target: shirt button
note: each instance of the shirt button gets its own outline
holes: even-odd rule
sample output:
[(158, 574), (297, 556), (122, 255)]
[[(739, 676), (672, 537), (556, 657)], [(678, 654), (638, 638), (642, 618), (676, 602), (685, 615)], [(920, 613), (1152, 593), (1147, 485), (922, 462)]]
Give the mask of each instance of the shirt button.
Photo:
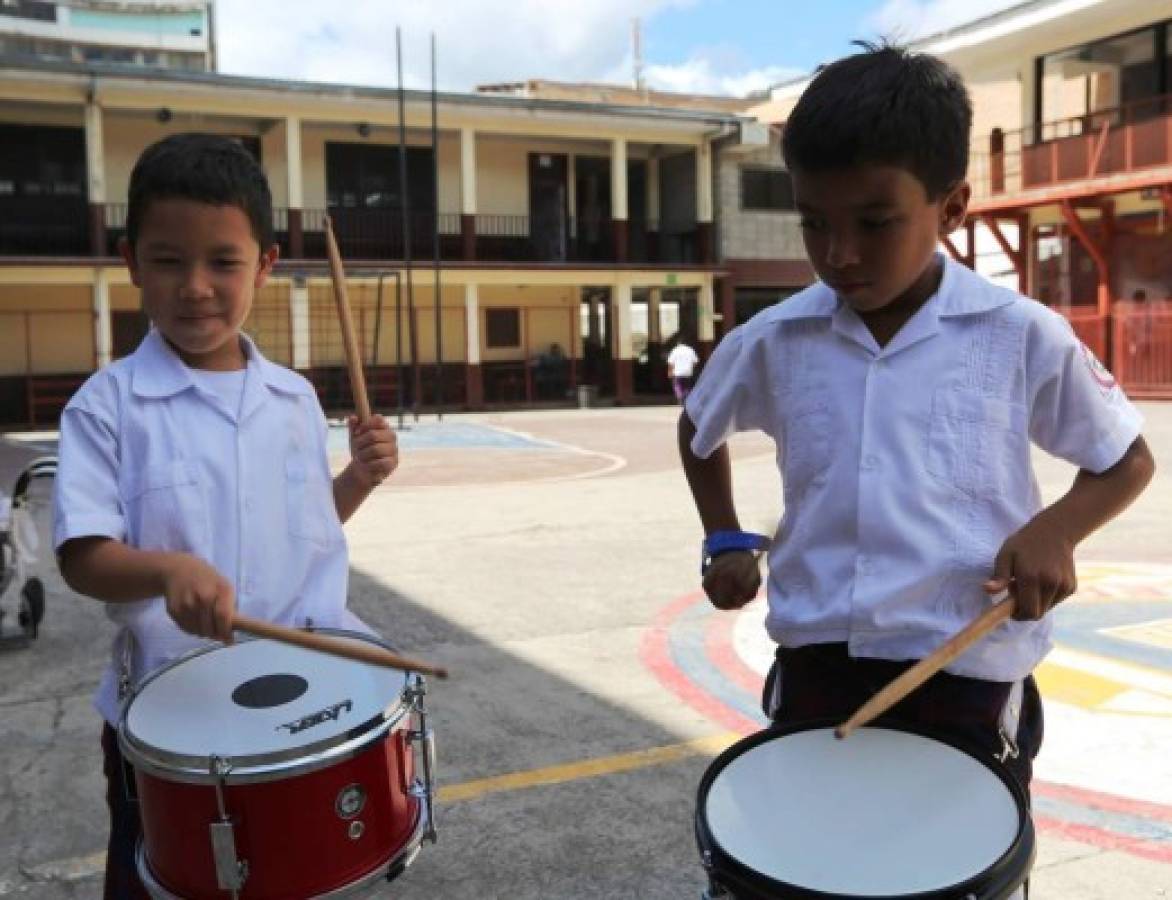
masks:
[(863, 467), (868, 470), (876, 468), (878, 465), (878, 458), (872, 454), (867, 454), (863, 460)]
[(873, 570), (873, 562), (867, 557), (859, 557), (858, 564), (859, 571), (863, 574), (870, 574)]

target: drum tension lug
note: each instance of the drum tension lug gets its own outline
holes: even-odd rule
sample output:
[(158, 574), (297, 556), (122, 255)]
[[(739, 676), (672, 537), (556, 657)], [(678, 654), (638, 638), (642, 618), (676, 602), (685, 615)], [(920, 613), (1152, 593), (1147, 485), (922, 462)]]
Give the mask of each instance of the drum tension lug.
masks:
[(210, 758), (209, 770), (214, 779), (219, 821), (209, 824), (209, 832), (216, 872), (218, 887), (222, 890), (229, 891), (235, 899), (248, 877), (249, 869), (248, 862), (238, 859), (235, 845), (234, 824), (227, 812), (224, 791), (226, 777), (233, 768), (229, 759), (213, 754)]
[(426, 815), (424, 838), (434, 844), (437, 840), (434, 813), (435, 775), (435, 750), (434, 731), (428, 727), (425, 705), (426, 686), (422, 675), (415, 675), (414, 680), (405, 691), (405, 698), (414, 710), (417, 718), (416, 726), (407, 732), (407, 740), (413, 747), (417, 769), (422, 768), (422, 777), (416, 777), (407, 792), (423, 803), (422, 815)]

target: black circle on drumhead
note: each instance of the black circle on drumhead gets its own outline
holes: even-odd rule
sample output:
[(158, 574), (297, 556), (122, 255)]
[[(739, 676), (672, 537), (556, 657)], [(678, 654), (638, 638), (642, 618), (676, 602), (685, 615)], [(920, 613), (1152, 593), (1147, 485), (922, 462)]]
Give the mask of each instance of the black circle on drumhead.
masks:
[(301, 697), (308, 689), (308, 682), (299, 676), (286, 673), (277, 673), (257, 677), (243, 683), (236, 687), (231, 696), (233, 701), (240, 706), (253, 709), (271, 708), (288, 703)]

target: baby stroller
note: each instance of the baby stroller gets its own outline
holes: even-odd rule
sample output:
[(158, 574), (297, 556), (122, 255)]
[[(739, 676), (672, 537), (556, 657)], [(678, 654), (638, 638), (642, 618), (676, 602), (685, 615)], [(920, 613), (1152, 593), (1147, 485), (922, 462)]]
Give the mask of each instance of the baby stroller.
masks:
[(0, 650), (26, 645), (36, 638), (45, 610), (45, 587), (41, 574), (50, 563), (51, 549), (51, 496), (57, 461), (49, 447), (0, 439)]

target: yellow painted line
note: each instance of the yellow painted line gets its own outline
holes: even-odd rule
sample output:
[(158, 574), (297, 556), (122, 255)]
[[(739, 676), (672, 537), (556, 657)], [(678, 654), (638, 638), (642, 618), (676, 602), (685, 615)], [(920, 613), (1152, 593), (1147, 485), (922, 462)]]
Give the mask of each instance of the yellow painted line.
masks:
[(1115, 680), (1051, 662), (1043, 662), (1035, 672), (1035, 677), (1044, 698), (1092, 710), (1123, 693), (1132, 690), (1132, 686)]
[(742, 736), (738, 733), (726, 732), (685, 742), (621, 754), (485, 778), (439, 788), (439, 801), (448, 803), (474, 799), (490, 794), (556, 784), (587, 778), (616, 774), (673, 762), (700, 754), (714, 754), (722, 751)]
[[(698, 755), (719, 753), (743, 736), (735, 732), (724, 732), (685, 742), (621, 754), (480, 779), (439, 788), (439, 801), (450, 803), (479, 798), (491, 794), (626, 772), (666, 764)], [(31, 868), (24, 873), (34, 881), (74, 881), (99, 875), (105, 868), (106, 851), (99, 851), (90, 855), (53, 861)], [(10, 885), (0, 881), (0, 897), (10, 893)]]

